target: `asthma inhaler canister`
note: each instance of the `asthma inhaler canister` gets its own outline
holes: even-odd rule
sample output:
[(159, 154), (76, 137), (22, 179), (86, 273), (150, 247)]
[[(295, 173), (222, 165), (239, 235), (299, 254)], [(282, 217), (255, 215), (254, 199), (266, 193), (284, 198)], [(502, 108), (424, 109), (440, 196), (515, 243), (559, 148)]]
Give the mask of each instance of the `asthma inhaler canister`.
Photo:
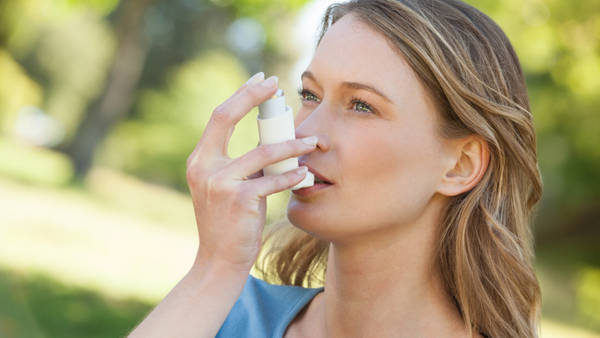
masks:
[[(282, 142), (289, 140), (295, 139), (295, 135), (294, 118), (292, 108), (286, 105), (283, 90), (278, 89), (273, 97), (259, 105), (259, 113), (257, 117), (260, 144), (270, 144)], [(273, 175), (278, 175), (299, 167), (298, 158), (292, 157), (267, 166), (263, 170), (264, 176)], [(314, 175), (308, 170), (304, 179), (290, 189), (294, 190), (314, 185)]]

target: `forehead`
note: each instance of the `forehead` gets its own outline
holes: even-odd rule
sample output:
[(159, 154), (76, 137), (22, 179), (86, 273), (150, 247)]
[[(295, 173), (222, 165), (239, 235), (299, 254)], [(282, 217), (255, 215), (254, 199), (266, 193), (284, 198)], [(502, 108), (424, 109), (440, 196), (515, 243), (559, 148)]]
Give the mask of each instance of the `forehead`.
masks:
[(315, 52), (313, 59), (308, 69), (314, 73), (318, 80), (322, 77), (333, 78), (340, 81), (348, 81), (365, 82), (375, 85), (383, 91), (393, 96), (393, 92), (398, 91), (399, 87), (414, 86), (413, 81), (417, 81), (412, 71), (401, 55), (393, 49), (383, 35), (362, 22), (350, 13), (340, 19), (327, 30)]

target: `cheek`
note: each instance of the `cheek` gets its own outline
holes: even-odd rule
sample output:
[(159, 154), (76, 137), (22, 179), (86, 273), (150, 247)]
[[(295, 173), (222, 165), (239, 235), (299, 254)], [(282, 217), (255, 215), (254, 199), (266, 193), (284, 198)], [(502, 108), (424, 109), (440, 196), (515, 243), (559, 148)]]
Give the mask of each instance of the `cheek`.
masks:
[(362, 142), (353, 142), (352, 150), (344, 145), (340, 161), (344, 166), (341, 170), (344, 175), (342, 190), (344, 205), (349, 210), (360, 210), (360, 215), (354, 215), (368, 217), (371, 223), (390, 223), (407, 222), (419, 215), (434, 192), (438, 174), (436, 168), (437, 148), (432, 140), (417, 130), (402, 130), (394, 129), (360, 133)]

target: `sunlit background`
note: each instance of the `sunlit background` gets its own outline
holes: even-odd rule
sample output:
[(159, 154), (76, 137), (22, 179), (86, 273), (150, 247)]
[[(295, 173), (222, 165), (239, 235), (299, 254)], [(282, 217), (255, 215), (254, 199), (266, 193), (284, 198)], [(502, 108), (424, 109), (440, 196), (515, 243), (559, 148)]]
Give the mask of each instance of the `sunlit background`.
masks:
[[(310, 60), (320, 16), (329, 1), (285, 0), (0, 0), (0, 337), (123, 337), (161, 300), (191, 266), (197, 245), (195, 221), (185, 179), (185, 161), (200, 137), (213, 108), (230, 96), (249, 76), (259, 71), (278, 76), (290, 104), (297, 112), (299, 75)], [(537, 260), (536, 267), (543, 291), (543, 337), (600, 337), (600, 0), (470, 0), (497, 21), (513, 42), (527, 75), (538, 138), (539, 159), (544, 181), (544, 194), (535, 223)], [(255, 109), (236, 126), (228, 152), (235, 158), (254, 148), (258, 141)], [(268, 197), (268, 223), (284, 216), (289, 191)]]

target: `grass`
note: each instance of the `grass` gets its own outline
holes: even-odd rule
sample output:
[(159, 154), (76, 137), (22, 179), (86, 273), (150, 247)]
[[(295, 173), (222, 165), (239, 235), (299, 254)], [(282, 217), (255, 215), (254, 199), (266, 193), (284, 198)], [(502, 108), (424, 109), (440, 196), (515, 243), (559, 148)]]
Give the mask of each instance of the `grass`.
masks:
[(45, 337), (84, 337), (93, 338), (126, 336), (154, 305), (152, 303), (131, 299), (116, 298), (86, 288), (76, 287), (58, 281), (45, 274), (34, 273), (26, 274), (0, 269), (0, 297), (3, 301), (0, 306), (0, 337), (26, 337), (30, 338)]
[(106, 292), (119, 297), (132, 296), (148, 301), (154, 301), (161, 298), (165, 290), (176, 283), (185, 273), (193, 261), (197, 244), (192, 222), (187, 229), (181, 226), (153, 221), (145, 215), (136, 217), (131, 212), (108, 206), (98, 201), (97, 197), (75, 189), (62, 189), (36, 187), (0, 180), (0, 193), (2, 221), (0, 232), (3, 244), (0, 248), (0, 261), (5, 267), (24, 272), (33, 271), (53, 274), (59, 281)]
[[(53, 177), (51, 172), (41, 176), (29, 172), (19, 174), (13, 167), (0, 164), (0, 237), (3, 241), (0, 250), (0, 337), (121, 337), (126, 335), (171, 289), (183, 276), (192, 263), (197, 244), (193, 207), (187, 195), (105, 169), (94, 168), (84, 187), (64, 185), (61, 176)], [(538, 250), (538, 270), (544, 297), (544, 319), (542, 323), (542, 337), (600, 337), (600, 331), (597, 307), (599, 303), (598, 266), (593, 247), (589, 253), (577, 247), (577, 243), (565, 243), (560, 246), (543, 247)], [(287, 196), (269, 200), (269, 219), (280, 217)], [(44, 161), (64, 161), (53, 155), (44, 157)], [(27, 162), (36, 163), (35, 149)], [(43, 177), (43, 182), (36, 182), (36, 177)]]

